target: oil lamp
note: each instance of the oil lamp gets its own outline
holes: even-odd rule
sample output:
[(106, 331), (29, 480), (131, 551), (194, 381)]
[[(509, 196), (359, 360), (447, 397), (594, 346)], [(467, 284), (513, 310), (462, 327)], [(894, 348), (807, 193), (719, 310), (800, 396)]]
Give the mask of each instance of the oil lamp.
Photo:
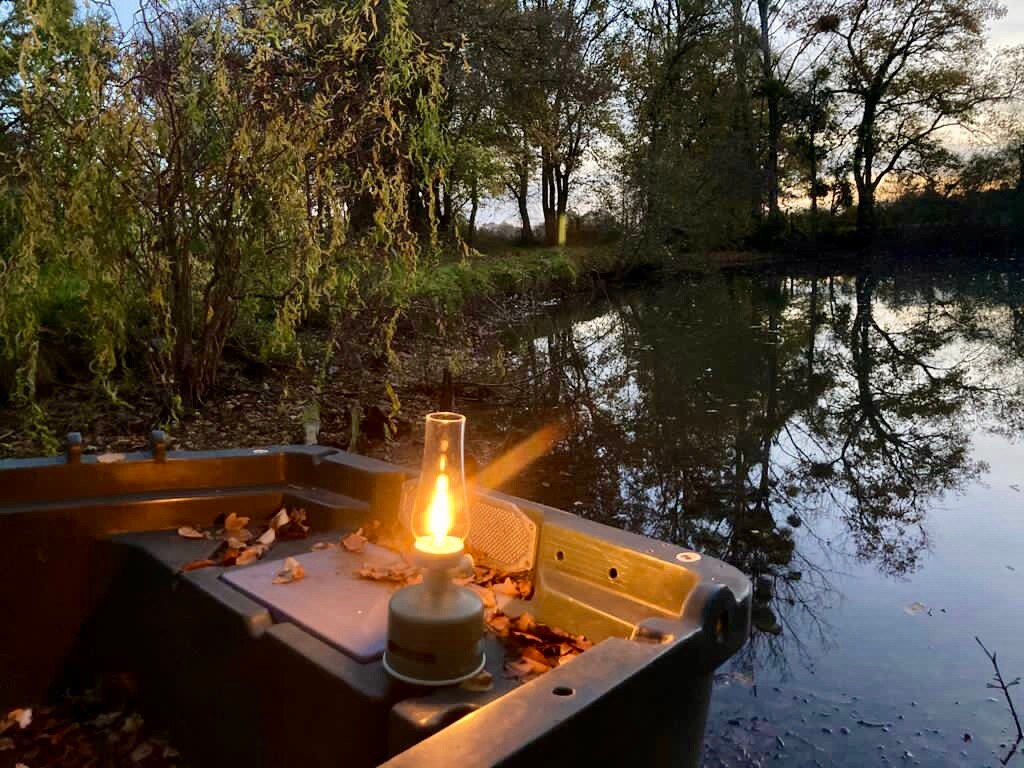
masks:
[(423, 685), (446, 685), (458, 683), (475, 675), (483, 668), (483, 605), (475, 593), (452, 582), (452, 573), (464, 560), (464, 541), (469, 531), (470, 523), (463, 464), (465, 417), (457, 413), (439, 412), (426, 416), (423, 462), (409, 525), (415, 538), (414, 562), (423, 569), (423, 583), (402, 588), (390, 598), (388, 613), (388, 640), (383, 662), (389, 674), (403, 681)]

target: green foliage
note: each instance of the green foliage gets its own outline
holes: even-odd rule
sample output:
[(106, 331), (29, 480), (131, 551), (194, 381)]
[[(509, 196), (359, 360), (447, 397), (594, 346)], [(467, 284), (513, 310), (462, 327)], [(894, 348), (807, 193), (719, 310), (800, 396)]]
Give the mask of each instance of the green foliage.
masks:
[(624, 136), (623, 161), (629, 188), (636, 197), (631, 204), (641, 211), (646, 249), (667, 243), (674, 248), (698, 249), (738, 244), (752, 232), (758, 196), (747, 82), (756, 76), (748, 64), (756, 49), (741, 20), (734, 18), (730, 3), (698, 0), (674, 0), (668, 3), (639, 7), (634, 13), (638, 42), (627, 62), (627, 97), (636, 120), (636, 132)]
[[(1, 67), (18, 131), (14, 153), (5, 153), (1, 223), (5, 246), (0, 282), (0, 364), (17, 368), (15, 398), (27, 404), (34, 400), (39, 331), (58, 298), (63, 318), (82, 324), (96, 383), (112, 397), (130, 344), (140, 344), (151, 375), (164, 393), (168, 411), (203, 400), (214, 386), (224, 346), (242, 328), (265, 355), (296, 353), (295, 328), (326, 301), (339, 309), (395, 306), (411, 287), (420, 243), (409, 222), (408, 199), (437, 174), (437, 159), (445, 156), (438, 111), (442, 93), (438, 60), (410, 30), (403, 1), (349, 0), (324, 9), (291, 0), (252, 5), (172, 6), (145, 0), (137, 27), (122, 35), (98, 17), (74, 18), (71, 5), (18, 3), (5, 24)], [(381, 341), (386, 342), (391, 311), (381, 310)], [(61, 298), (42, 283), (47, 275), (68, 277), (53, 283)]]
[(535, 295), (539, 293), (549, 293), (558, 288), (571, 288), (590, 275), (606, 275), (626, 266), (621, 250), (616, 244), (602, 246), (547, 248), (510, 248), (498, 254), (486, 255), (473, 252), (470, 257), (438, 265), (418, 272), (410, 298), (415, 302), (426, 302), (441, 312), (455, 313), (484, 298), (506, 295)]

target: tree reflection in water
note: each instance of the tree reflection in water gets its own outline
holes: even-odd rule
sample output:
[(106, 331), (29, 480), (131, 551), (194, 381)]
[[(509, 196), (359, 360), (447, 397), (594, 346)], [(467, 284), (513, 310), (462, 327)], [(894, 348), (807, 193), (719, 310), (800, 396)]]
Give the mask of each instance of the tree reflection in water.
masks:
[(825, 608), (837, 598), (829, 578), (848, 557), (874, 564), (882, 573), (898, 578), (916, 570), (928, 548), (928, 508), (986, 470), (970, 456), (970, 435), (980, 421), (1005, 433), (1020, 429), (1021, 354), (1024, 349), (1024, 281), (1018, 276), (988, 272), (912, 275), (866, 270), (845, 276), (738, 274), (714, 277), (669, 279), (658, 289), (627, 293), (528, 325), (512, 346), (521, 368), (521, 406), (487, 416), (509, 432), (558, 417), (569, 423), (568, 437), (513, 488), (604, 522), (698, 549), (731, 562), (753, 576), (757, 585), (754, 634), (739, 668), (768, 663), (783, 672), (795, 659), (811, 664), (805, 643), (830, 644)]

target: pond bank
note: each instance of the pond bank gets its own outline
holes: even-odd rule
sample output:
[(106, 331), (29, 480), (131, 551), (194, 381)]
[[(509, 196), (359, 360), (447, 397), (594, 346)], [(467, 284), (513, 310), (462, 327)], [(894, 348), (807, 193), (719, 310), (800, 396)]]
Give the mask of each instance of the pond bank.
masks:
[[(438, 408), (444, 367), (452, 370), (457, 403), (488, 403), (506, 396), (500, 383), (506, 371), (495, 339), (509, 326), (531, 316), (549, 313), (554, 305), (571, 297), (584, 302), (626, 286), (657, 284), (659, 273), (703, 273), (780, 265), (794, 259), (781, 254), (751, 251), (726, 251), (697, 254), (638, 256), (634, 248), (615, 242), (558, 248), (502, 246), (487, 253), (449, 260), (418, 273), (392, 342), (393, 354), (389, 361), (378, 353), (369, 328), (342, 328), (328, 363), (322, 362), (331, 334), (322, 324), (311, 323), (299, 334), (304, 365), (257, 360), (238, 345), (227, 348), (217, 391), (204, 406), (187, 412), (177, 422), (166, 423), (158, 394), (144, 384), (123, 388), (117, 402), (96, 391), (83, 366), (53, 365), (52, 379), (37, 395), (50, 432), (60, 440), (68, 431), (81, 431), (88, 452), (120, 452), (145, 449), (151, 429), (165, 428), (175, 448), (203, 449), (301, 442), (304, 438), (303, 419), (319, 410), (321, 443), (391, 458), (425, 413)], [(24, 413), (9, 407), (0, 409), (0, 458), (45, 454), (44, 436), (24, 430)]]
[[(120, 452), (144, 449), (153, 428), (166, 429), (174, 449), (205, 449), (303, 442), (303, 421), (319, 410), (319, 443), (386, 457), (412, 433), (412, 424), (438, 406), (443, 369), (447, 366), (455, 374), (457, 398), (479, 400), (501, 397), (497, 388), (464, 383), (489, 381), (501, 373), (501, 364), (490, 357), (491, 339), (509, 323), (535, 313), (543, 313), (560, 300), (640, 278), (659, 267), (652, 262), (626, 258), (617, 243), (559, 248), (505, 248), (495, 253), (447, 262), (419, 273), (394, 338), (390, 361), (373, 350), (369, 328), (344, 328), (319, 383), (318, 371), (331, 333), (314, 321), (299, 334), (304, 365), (260, 361), (237, 347), (227, 348), (217, 390), (204, 406), (189, 411), (174, 423), (164, 423), (158, 395), (147, 386), (126, 387), (116, 402), (96, 391), (84, 370), (77, 380), (63, 374), (66, 366), (54, 366), (54, 377), (37, 397), (50, 432), (61, 441), (68, 431), (81, 431), (87, 453)], [(0, 458), (34, 456), (46, 454), (44, 439), (24, 429), (24, 412), (11, 407), (0, 408)]]

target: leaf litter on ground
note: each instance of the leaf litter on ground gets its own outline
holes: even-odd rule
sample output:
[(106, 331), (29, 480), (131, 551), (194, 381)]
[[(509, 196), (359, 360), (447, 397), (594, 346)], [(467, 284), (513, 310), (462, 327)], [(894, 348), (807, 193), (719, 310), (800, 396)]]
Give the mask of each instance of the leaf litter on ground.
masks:
[(166, 767), (182, 765), (180, 753), (169, 744), (162, 733), (156, 730), (122, 701), (114, 704), (99, 687), (77, 695), (67, 695), (54, 705), (40, 706), (34, 710), (25, 708), (13, 710), (0, 717), (0, 765), (23, 766), (34, 768), (95, 768), (99, 766), (135, 766)]

